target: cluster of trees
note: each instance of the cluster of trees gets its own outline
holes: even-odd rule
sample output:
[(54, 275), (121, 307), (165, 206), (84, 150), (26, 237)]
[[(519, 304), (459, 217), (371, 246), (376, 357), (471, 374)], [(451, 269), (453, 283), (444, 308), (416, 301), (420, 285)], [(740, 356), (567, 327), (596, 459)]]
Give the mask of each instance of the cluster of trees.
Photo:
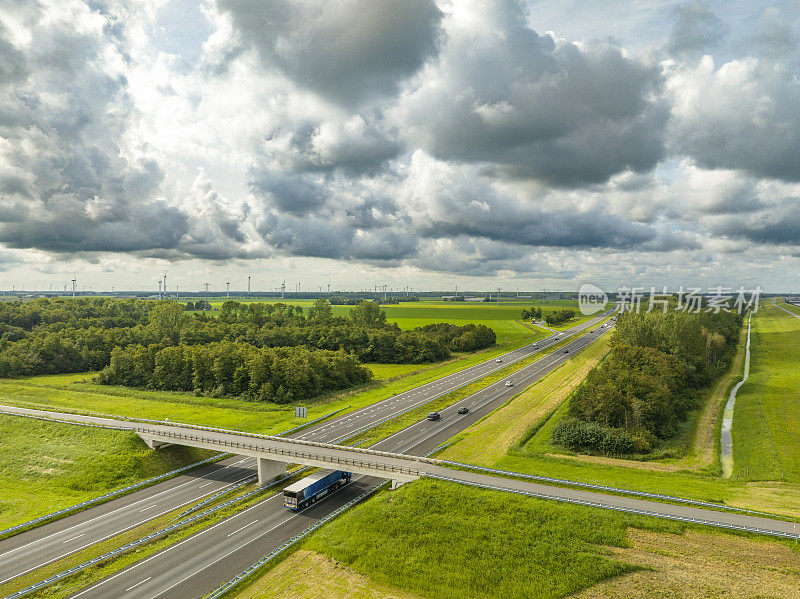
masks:
[(645, 314), (627, 313), (619, 315), (611, 352), (601, 365), (589, 374), (569, 400), (569, 417), (554, 428), (553, 441), (578, 451), (594, 451), (611, 454), (630, 453), (646, 453), (660, 441), (674, 436), (685, 422), (690, 411), (697, 407), (697, 398), (729, 365), (735, 351), (742, 320), (740, 316), (729, 312), (690, 314), (672, 311), (667, 313), (654, 312)]
[[(176, 347), (234, 348), (240, 357), (247, 352), (285, 348), (302, 348), (311, 355), (318, 351), (342, 355), (355, 362), (422, 363), (447, 359), (453, 352), (473, 351), (495, 344), (495, 332), (482, 325), (455, 326), (444, 323), (406, 331), (386, 322), (386, 313), (375, 302), (363, 302), (352, 308), (346, 316), (335, 316), (329, 303), (321, 298), (304, 313), (301, 307), (282, 304), (224, 302), (216, 319), (203, 312), (188, 313), (184, 304), (168, 301), (122, 300), (83, 298), (79, 300), (51, 299), (0, 304), (0, 377), (91, 371), (98, 371), (111, 366), (113, 354), (130, 350), (152, 357), (165, 349), (164, 360), (182, 355), (171, 351)], [(286, 390), (297, 394), (296, 387), (271, 380), (273, 395), (268, 390), (247, 392), (262, 398), (285, 398)], [(125, 384), (159, 388), (137, 375), (120, 379), (123, 362), (118, 361), (113, 380), (125, 380)], [(317, 387), (323, 391), (340, 387), (324, 380), (324, 362), (308, 360), (312, 368), (320, 367), (323, 378)], [(212, 388), (205, 384), (189, 388), (203, 392), (228, 393), (229, 385), (220, 383)], [(102, 380), (112, 381), (110, 373)], [(246, 395), (238, 390), (232, 395)]]
[(105, 328), (136, 325), (147, 322), (149, 312), (147, 302), (140, 300), (119, 300), (110, 298), (77, 299), (55, 298), (44, 298), (27, 302), (18, 301), (0, 302), (0, 324), (30, 332), (37, 328), (48, 327), (52, 330), (59, 329), (50, 325), (60, 325), (75, 328), (85, 328), (91, 326), (99, 326)]
[(327, 392), (343, 389), (371, 380), (372, 372), (347, 353), (301, 348), (258, 348), (245, 343), (223, 342), (196, 346), (179, 345), (166, 347), (138, 345), (113, 349), (109, 365), (100, 372), (98, 379), (101, 384), (123, 385), (144, 388), (181, 391), (194, 391), (197, 395), (233, 396), (258, 401), (267, 401), (281, 404), (314, 397)]
[(186, 304), (184, 308), (185, 311), (198, 311), (211, 310), (212, 308), (211, 304), (207, 301), (202, 299), (195, 302), (189, 301)]
[(542, 311), (541, 307), (533, 307), (529, 310), (525, 309), (522, 310), (522, 319), (525, 320), (532, 320), (530, 319), (541, 320), (542, 318)]
[(557, 310), (545, 315), (544, 319), (546, 323), (551, 326), (561, 324), (570, 320), (575, 317), (575, 312), (570, 309), (560, 309), (562, 310)]

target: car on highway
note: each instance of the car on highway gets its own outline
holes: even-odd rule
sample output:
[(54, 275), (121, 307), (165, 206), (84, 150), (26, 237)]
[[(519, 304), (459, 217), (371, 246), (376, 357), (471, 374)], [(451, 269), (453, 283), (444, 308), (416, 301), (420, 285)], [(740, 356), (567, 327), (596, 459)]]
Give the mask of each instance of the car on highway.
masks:
[(515, 384), (510, 380), (509, 380), (505, 382), (505, 386), (507, 387), (511, 387)]
[(441, 417), (439, 413), (437, 412), (431, 412), (426, 416), (427, 420), (432, 421), (436, 421), (440, 419)]
[(498, 358), (494, 361), (497, 363), (501, 363), (503, 362), (502, 358)]
[(565, 348), (563, 353), (569, 353), (569, 349), (567, 348)]
[(538, 343), (534, 343), (533, 346), (534, 349), (538, 349), (539, 347)]
[(462, 406), (457, 409), (458, 414), (465, 414), (469, 413), (469, 408), (465, 406)]

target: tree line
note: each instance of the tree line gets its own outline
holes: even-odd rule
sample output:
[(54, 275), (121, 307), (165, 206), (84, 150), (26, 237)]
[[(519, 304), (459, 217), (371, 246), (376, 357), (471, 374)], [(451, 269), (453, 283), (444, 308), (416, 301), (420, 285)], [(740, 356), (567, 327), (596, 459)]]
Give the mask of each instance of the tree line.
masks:
[[(444, 323), (404, 331), (386, 321), (386, 313), (374, 302), (364, 302), (352, 308), (346, 316), (335, 316), (329, 303), (322, 298), (304, 312), (301, 307), (282, 304), (224, 302), (215, 318), (203, 312), (187, 312), (183, 304), (171, 301), (113, 300), (102, 298), (84, 298), (77, 300), (52, 299), (0, 304), (0, 377), (97, 371), (110, 365), (114, 350), (137, 346), (153, 354), (169, 347), (182, 346), (217, 346), (265, 349), (304, 348), (308, 351), (341, 352), (360, 362), (403, 363), (423, 363), (443, 360), (451, 356), (451, 352), (468, 352), (494, 345), (495, 332), (482, 325), (457, 326)], [(265, 392), (258, 397), (270, 396)]]
[(705, 391), (728, 368), (735, 353), (742, 321), (739, 315), (729, 312), (689, 314), (672, 311), (639, 314), (627, 312), (618, 316), (611, 351), (605, 360), (591, 372), (570, 398), (568, 408), (568, 418), (559, 423), (553, 431), (553, 441), (574, 450), (612, 454), (647, 453), (660, 443), (678, 434)]
[(281, 404), (315, 397), (321, 394), (350, 387), (370, 380), (373, 375), (369, 369), (359, 364), (356, 358), (342, 351), (310, 350), (302, 347), (272, 348), (260, 348), (244, 343), (223, 342), (194, 346), (180, 345), (165, 347), (138, 345), (113, 349), (109, 365), (100, 372), (98, 380), (101, 384), (120, 385), (143, 388), (178, 391), (193, 391), (196, 395), (229, 396)]

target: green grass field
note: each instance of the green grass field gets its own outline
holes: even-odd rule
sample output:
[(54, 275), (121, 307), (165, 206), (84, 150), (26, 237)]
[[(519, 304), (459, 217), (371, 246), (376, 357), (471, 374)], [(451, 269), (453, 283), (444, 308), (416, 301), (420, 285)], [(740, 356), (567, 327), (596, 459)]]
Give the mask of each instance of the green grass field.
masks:
[(638, 568), (609, 558), (604, 546), (625, 546), (627, 526), (680, 533), (682, 526), (667, 521), (629, 516), (614, 512), (568, 505), (436, 481), (422, 480), (406, 485), (395, 492), (383, 492), (366, 503), (351, 510), (317, 532), (304, 544), (305, 548), (325, 554), (380, 584), (428, 597), (453, 599), (467, 597), (549, 598), (562, 597), (610, 577), (632, 571)]
[[(158, 419), (168, 418), (173, 421), (270, 434), (279, 433), (306, 422), (295, 418), (293, 405), (281, 406), (273, 404), (221, 398), (197, 397), (190, 393), (140, 390), (117, 386), (93, 385), (91, 373), (40, 376), (23, 379), (0, 379), (0, 404), (43, 409), (51, 409), (82, 413), (86, 412), (135, 418)], [(529, 331), (530, 335), (514, 343), (505, 343), (480, 352), (459, 355), (444, 363), (423, 365), (369, 365), (377, 375), (375, 381), (348, 391), (316, 399), (312, 402), (297, 402), (308, 407), (308, 420), (320, 417), (335, 410), (352, 411), (497, 356), (519, 346), (544, 337), (547, 333)]]
[[(566, 307), (574, 309), (578, 313), (576, 301), (566, 300), (550, 300), (545, 303), (529, 301), (514, 301), (499, 303), (476, 303), (429, 301), (424, 301), (385, 305), (381, 307), (387, 313), (387, 321), (397, 323), (401, 329), (409, 329), (440, 322), (451, 322), (458, 325), (473, 324), (485, 324), (496, 331), (498, 342), (515, 342), (531, 333), (521, 322), (521, 310), (533, 306), (541, 307), (545, 313)], [(558, 330), (564, 330), (586, 320), (588, 317), (580, 316), (567, 323), (553, 327)], [(333, 313), (338, 316), (346, 316), (354, 306), (333, 306)], [(284, 300), (286, 304), (308, 307), (313, 304), (313, 300)], [(224, 301), (216, 300), (209, 303), (217, 309)], [(281, 300), (270, 299), (265, 301), (273, 303)]]
[(44, 515), (148, 478), (153, 477), (213, 455), (213, 452), (178, 446), (155, 452), (146, 447), (139, 437), (132, 433), (96, 428), (67, 425), (11, 416), (0, 416), (0, 452), (4, 456), (0, 465), (0, 529)]
[[(0, 403), (28, 407), (118, 415), (135, 418), (162, 419), (264, 433), (278, 433), (303, 423), (293, 417), (293, 406), (280, 406), (225, 398), (196, 397), (190, 393), (141, 390), (92, 384), (92, 373), (33, 377), (25, 379), (0, 379)], [(347, 391), (299, 403), (309, 407), (309, 420), (342, 408), (357, 409), (488, 359), (549, 335), (546, 331), (526, 327), (518, 319), (520, 307), (492, 304), (464, 305), (439, 302), (426, 304), (406, 304), (387, 306), (387, 311), (395, 311), (411, 326), (446, 321), (462, 324), (469, 322), (482, 322), (498, 331), (498, 343), (494, 348), (471, 354), (458, 354), (444, 363), (414, 365), (368, 364), (375, 376), (375, 381)], [(351, 307), (337, 306), (336, 310), (346, 313)], [(310, 305), (311, 300), (302, 303)]]
[(800, 361), (800, 321), (770, 304), (764, 303), (753, 319), (753, 332), (751, 346), (751, 376), (738, 392), (734, 412), (732, 433), (734, 466), (732, 477), (745, 480), (783, 480), (800, 483), (800, 389), (800, 371), (797, 366)]

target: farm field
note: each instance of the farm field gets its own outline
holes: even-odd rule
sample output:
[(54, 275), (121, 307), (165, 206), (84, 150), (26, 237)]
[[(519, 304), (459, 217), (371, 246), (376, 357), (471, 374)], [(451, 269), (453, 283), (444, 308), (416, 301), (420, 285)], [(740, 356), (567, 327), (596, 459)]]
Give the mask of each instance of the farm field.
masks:
[[(545, 313), (565, 308), (574, 309), (578, 317), (568, 322), (552, 327), (558, 330), (569, 328), (588, 319), (578, 313), (577, 302), (569, 300), (549, 300), (545, 303), (529, 301), (504, 302), (500, 304), (492, 303), (474, 303), (431, 301), (425, 301), (383, 305), (381, 309), (385, 311), (389, 322), (396, 322), (401, 329), (409, 329), (439, 322), (452, 322), (457, 325), (474, 324), (485, 324), (496, 331), (498, 342), (513, 342), (529, 334), (529, 330), (522, 324), (520, 317), (522, 308), (529, 308), (534, 305), (542, 308)], [(353, 306), (333, 305), (333, 313), (338, 316), (346, 316)], [(307, 307), (313, 305), (313, 300), (286, 300), (282, 303)], [(219, 308), (224, 300), (210, 301), (213, 308)], [(281, 300), (268, 299), (267, 303), (275, 303)], [(246, 299), (242, 303), (250, 303)]]
[(119, 488), (153, 477), (211, 456), (213, 452), (177, 446), (155, 452), (146, 447), (134, 433), (89, 427), (75, 426), (17, 417), (0, 415), (0, 448), (3, 458), (0, 468), (0, 529), (70, 506)]
[(781, 480), (800, 483), (800, 393), (800, 372), (796, 366), (800, 361), (800, 320), (765, 302), (753, 320), (750, 377), (737, 394), (732, 429), (734, 466), (732, 477), (744, 480)]
[[(232, 595), (238, 599), (272, 596), (313, 597), (322, 588), (331, 599), (428, 597), (445, 599), (465, 597), (556, 598), (578, 593), (578, 597), (646, 597), (642, 590), (665, 589), (661, 597), (683, 597), (688, 584), (702, 592), (695, 596), (721, 596), (745, 589), (755, 580), (764, 580), (769, 596), (788, 596), (796, 586), (800, 557), (790, 544), (700, 530), (672, 522), (482, 490), (436, 481), (420, 480), (389, 493), (385, 491), (334, 520), (304, 542), (300, 549)], [(723, 567), (733, 562), (743, 566), (733, 571)]]

